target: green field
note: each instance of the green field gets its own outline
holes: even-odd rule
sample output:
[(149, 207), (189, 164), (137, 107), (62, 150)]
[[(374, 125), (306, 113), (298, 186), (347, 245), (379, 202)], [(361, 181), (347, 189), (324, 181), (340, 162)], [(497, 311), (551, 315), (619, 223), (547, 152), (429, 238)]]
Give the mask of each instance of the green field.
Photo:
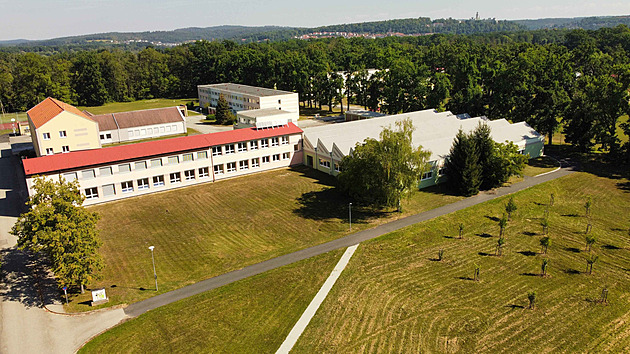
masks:
[[(495, 256), (498, 231), (497, 218), (501, 216), (506, 198), (491, 201), (363, 243), (296, 345), (293, 352), (519, 352), (628, 352), (630, 348), (630, 237), (628, 233), (630, 209), (630, 181), (625, 177), (609, 178), (581, 172), (514, 194), (519, 210), (507, 227), (506, 242), (502, 256)], [(121, 349), (125, 352), (209, 350), (248, 352), (274, 352), (291, 328), (251, 324), (240, 317), (265, 318), (272, 310), (285, 311), (287, 305), (274, 294), (296, 294), (292, 281), (296, 276), (307, 282), (324, 283), (319, 271), (303, 273), (296, 267), (276, 270), (203, 295), (212, 298), (217, 292), (236, 301), (200, 302), (198, 298), (190, 298), (148, 313), (99, 337), (87, 347), (93, 351), (106, 352)], [(593, 233), (598, 239), (591, 252), (600, 256), (592, 275), (586, 274), (584, 231), (587, 223), (583, 205), (589, 195), (593, 198), (592, 217)], [(550, 193), (555, 193), (555, 204), (550, 209), (550, 235), (553, 241), (546, 255), (540, 254), (541, 222)], [(527, 293), (533, 290), (537, 292), (536, 309), (528, 310)], [(548, 277), (539, 276), (542, 258), (550, 259)], [(597, 303), (604, 285), (609, 289), (608, 304)], [(471, 281), (475, 263), (481, 266), (481, 281)], [(456, 224), (465, 223), (464, 239), (457, 238)], [(444, 249), (444, 261), (435, 260), (439, 249)], [(222, 316), (237, 316), (238, 320), (224, 321)], [(229, 335), (214, 344), (226, 331)], [(264, 341), (269, 337), (276, 346)], [(259, 288), (256, 281), (268, 286)], [(312, 296), (313, 288), (304, 291)]]
[(141, 100), (129, 102), (120, 102), (108, 103), (102, 106), (86, 107), (88, 106), (77, 106), (78, 109), (82, 110), (86, 110), (95, 115), (101, 114), (132, 111), (176, 106), (185, 104), (191, 101), (197, 101), (196, 97), (187, 99), (157, 99)]
[[(90, 207), (102, 216), (99, 226), (103, 245), (101, 249), (106, 264), (102, 280), (89, 284), (93, 288), (105, 287), (111, 300), (106, 306), (138, 301), (155, 295), (150, 253), (147, 247), (154, 244), (160, 292), (164, 292), (275, 257), (338, 238), (349, 233), (348, 216), (348, 200), (330, 186), (335, 182), (332, 177), (304, 167), (293, 169), (283, 169), (169, 191)], [(404, 214), (374, 211), (353, 205), (353, 232), (391, 220), (444, 205), (461, 198), (442, 193), (440, 186), (417, 192), (405, 205)], [(68, 311), (84, 311), (92, 309), (87, 302), (89, 293), (72, 297)]]
[[(177, 352), (272, 353), (277, 349), (317, 292), (341, 256), (342, 251), (338, 250), (267, 272), (190, 298), (152, 311), (148, 314), (116, 327), (93, 340), (79, 352), (84, 353), (111, 351), (120, 352)], [(138, 333), (134, 329), (142, 327), (143, 331)]]

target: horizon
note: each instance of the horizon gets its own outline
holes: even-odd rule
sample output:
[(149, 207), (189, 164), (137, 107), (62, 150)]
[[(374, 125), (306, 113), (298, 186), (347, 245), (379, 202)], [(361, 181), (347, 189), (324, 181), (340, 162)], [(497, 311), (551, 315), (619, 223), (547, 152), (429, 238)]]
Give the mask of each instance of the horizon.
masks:
[[(317, 7), (292, 2), (288, 0), (273, 0), (263, 3), (250, 0), (237, 0), (228, 4), (214, 0), (157, 0), (150, 8), (138, 0), (96, 0), (86, 3), (76, 0), (24, 0), (18, 3), (10, 0), (0, 0), (0, 6), (7, 11), (0, 12), (0, 21), (4, 24), (0, 32), (0, 41), (28, 40), (32, 41), (113, 32), (121, 33), (166, 31), (194, 27), (203, 28), (219, 26), (236, 26), (257, 27), (266, 26), (310, 28), (323, 26), (422, 17), (464, 19), (473, 18), (478, 11), (481, 19), (494, 18), (500, 20), (532, 20), (546, 18), (564, 18), (630, 15), (630, 4), (610, 0), (597, 2), (556, 0), (533, 0), (521, 7), (502, 3), (497, 0), (481, 0), (474, 3), (463, 3), (459, 0), (446, 0), (438, 4), (426, 4), (405, 0), (396, 2), (383, 9), (382, 4), (376, 0), (350, 1), (343, 3), (320, 1)], [(207, 14), (198, 8), (209, 8)], [(137, 13), (145, 14), (138, 18)]]

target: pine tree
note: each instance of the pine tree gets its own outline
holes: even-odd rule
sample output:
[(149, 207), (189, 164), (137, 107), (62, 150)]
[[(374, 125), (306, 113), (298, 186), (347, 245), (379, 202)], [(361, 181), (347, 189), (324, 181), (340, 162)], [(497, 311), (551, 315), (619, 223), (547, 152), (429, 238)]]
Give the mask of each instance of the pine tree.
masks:
[(460, 129), (451, 147), (449, 156), (446, 162), (446, 168), (449, 184), (461, 194), (465, 196), (470, 196), (478, 193), (481, 183), (482, 173), (478, 158), (478, 153), (474, 141), (470, 136), (466, 134)]
[(224, 96), (220, 95), (217, 105), (216, 109), (215, 118), (217, 123), (222, 124), (232, 124), (235, 120), (228, 103)]
[(484, 122), (480, 122), (479, 124), (472, 134), (472, 138), (477, 149), (478, 156), (478, 160), (481, 170), (481, 189), (491, 189), (497, 185), (496, 176), (496, 172), (494, 160), (496, 159), (495, 152), (495, 143), (491, 136), (491, 131), (489, 126)]

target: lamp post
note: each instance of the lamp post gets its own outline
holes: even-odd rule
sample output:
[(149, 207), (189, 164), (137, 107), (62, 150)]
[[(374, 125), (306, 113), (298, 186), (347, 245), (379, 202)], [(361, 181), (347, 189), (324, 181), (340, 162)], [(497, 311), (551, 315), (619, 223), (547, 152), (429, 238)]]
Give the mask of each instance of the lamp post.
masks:
[(352, 230), (351, 217), (351, 210), (352, 204), (350, 201), (349, 206), (349, 225), (350, 231)]
[(153, 267), (154, 275), (156, 290), (157, 292), (158, 290), (158, 286), (156, 270), (155, 265), (153, 250), (154, 250), (154, 246), (149, 246), (149, 248), (151, 251)]

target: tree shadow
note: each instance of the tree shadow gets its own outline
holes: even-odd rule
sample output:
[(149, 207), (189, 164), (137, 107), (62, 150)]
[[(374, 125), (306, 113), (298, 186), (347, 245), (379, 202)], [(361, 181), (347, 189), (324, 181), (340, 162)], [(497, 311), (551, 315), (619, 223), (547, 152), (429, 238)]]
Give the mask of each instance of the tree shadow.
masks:
[(630, 181), (626, 181), (628, 182), (620, 182), (616, 184), (617, 187), (622, 190), (626, 192), (626, 193), (630, 193)]
[(534, 276), (538, 277), (541, 275), (537, 273), (526, 272), (528, 273), (522, 273), (519, 275), (526, 276)]
[(569, 214), (561, 214), (561, 216), (568, 217), (580, 217), (580, 215), (573, 213)]
[(461, 194), (459, 194), (451, 188), (449, 187), (448, 183), (441, 183), (436, 185), (425, 188), (422, 189), (422, 193), (423, 192), (440, 195), (445, 196), (461, 196)]
[(565, 247), (564, 250), (570, 252), (576, 253), (580, 253), (581, 251), (580, 249), (573, 247)]
[(546, 203), (534, 202), (532, 202), (536, 205), (540, 206), (544, 206), (548, 205)]
[[(298, 197), (297, 201), (300, 206), (292, 211), (303, 218), (314, 220), (324, 220), (337, 219), (347, 222), (349, 218), (349, 205), (350, 199), (345, 196), (335, 188), (326, 188), (322, 190), (307, 192)], [(353, 203), (351, 213), (352, 223), (366, 223), (370, 219), (386, 217), (394, 212), (384, 211), (356, 204)]]
[(521, 233), (524, 235), (529, 236), (535, 236), (538, 234), (535, 232), (529, 231), (525, 231)]
[(493, 221), (498, 222), (500, 221), (500, 218), (493, 216), (485, 215), (485, 219), (486, 218)]
[(478, 252), (478, 255), (483, 256), (494, 256), (494, 254), (485, 252)]
[(474, 281), (474, 279), (470, 277), (469, 277), (459, 276), (461, 277), (456, 277), (456, 279), (465, 280)]
[(627, 231), (627, 229), (619, 228), (611, 228), (610, 230), (612, 231), (616, 231), (621, 232)]
[(512, 304), (504, 306), (510, 308), (514, 310), (515, 309), (525, 309), (525, 307), (521, 305)]
[(447, 235), (443, 236), (444, 238), (451, 239), (459, 239), (459, 237), (449, 236), (450, 235)]
[(601, 247), (608, 250), (618, 250), (623, 249), (619, 247), (614, 245), (608, 244), (604, 245)]
[(541, 157), (535, 158), (534, 159), (530, 159), (527, 163), (529, 166), (543, 168), (553, 168), (558, 167), (556, 160), (545, 156)]
[(6, 301), (12, 301), (21, 303), (28, 308), (31, 307), (39, 307), (43, 304), (50, 304), (57, 303), (60, 297), (60, 291), (54, 277), (48, 268), (46, 263), (42, 257), (32, 255), (27, 252), (21, 251), (14, 247), (4, 249), (0, 251), (0, 256), (3, 262), (1, 275), (4, 280), (0, 286), (0, 296)]
[(566, 274), (572, 275), (576, 275), (581, 274), (581, 271), (572, 268), (568, 268), (562, 271)]
[(478, 233), (474, 235), (484, 238), (490, 238), (493, 236), (487, 233)]
[(535, 252), (531, 251), (527, 250), (529, 251), (520, 251), (516, 253), (518, 253), (525, 256), (535, 256), (538, 254)]

